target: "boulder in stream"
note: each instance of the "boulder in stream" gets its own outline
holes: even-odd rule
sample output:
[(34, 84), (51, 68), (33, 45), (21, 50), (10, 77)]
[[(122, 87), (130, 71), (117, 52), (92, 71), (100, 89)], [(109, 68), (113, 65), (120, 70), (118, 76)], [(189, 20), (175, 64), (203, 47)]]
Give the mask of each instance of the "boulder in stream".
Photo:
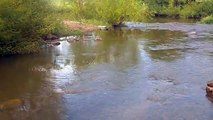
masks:
[(51, 34), (49, 34), (45, 36), (44, 39), (45, 40), (58, 40), (60, 38), (58, 36)]
[(207, 84), (206, 91), (206, 95), (209, 97), (213, 98), (213, 79), (211, 82), (210, 80)]
[(98, 26), (99, 30), (101, 30), (105, 31), (110, 30), (110, 27), (104, 26)]
[(206, 84), (208, 85), (206, 86), (213, 87), (213, 79), (212, 81), (210, 81)]
[(24, 101), (20, 99), (11, 99), (9, 100), (4, 102), (0, 104), (0, 110), (3, 110), (1, 111), (6, 110), (17, 108), (20, 107), (24, 104)]
[(60, 42), (59, 41), (55, 41), (50, 43), (54, 46), (56, 46), (60, 45)]

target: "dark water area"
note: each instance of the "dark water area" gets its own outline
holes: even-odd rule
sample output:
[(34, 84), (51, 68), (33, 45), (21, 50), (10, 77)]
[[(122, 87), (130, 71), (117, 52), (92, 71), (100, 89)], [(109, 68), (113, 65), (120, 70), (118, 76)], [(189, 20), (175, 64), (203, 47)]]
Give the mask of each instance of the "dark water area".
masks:
[(70, 43), (62, 40), (60, 46), (54, 47), (44, 48), (40, 54), (21, 56), (15, 56), (0, 58), (0, 104), (7, 100), (16, 99), (20, 99), (24, 101), (23, 105), (12, 109), (0, 110), (0, 120), (213, 120), (213, 103), (206, 97), (205, 88), (207, 81), (213, 80), (213, 25), (174, 22), (164, 23), (128, 23), (131, 29), (126, 29), (110, 31), (98, 31), (94, 34), (100, 35), (103, 41), (81, 41)]
[(150, 20), (147, 20), (147, 23), (169, 23), (173, 22), (180, 23), (199, 23), (200, 20), (198, 19), (186, 19), (188, 18), (184, 19), (182, 18), (168, 17), (156, 17)]

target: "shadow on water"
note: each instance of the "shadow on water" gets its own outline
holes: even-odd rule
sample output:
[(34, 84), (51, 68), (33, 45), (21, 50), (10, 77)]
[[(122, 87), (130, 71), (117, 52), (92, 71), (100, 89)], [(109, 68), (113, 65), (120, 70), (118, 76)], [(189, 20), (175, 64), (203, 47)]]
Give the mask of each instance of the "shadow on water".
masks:
[[(150, 23), (145, 25), (141, 23), (139, 24), (133, 24), (134, 29), (125, 29), (110, 31), (99, 31), (95, 32), (102, 37), (103, 41), (96, 41), (92, 40), (69, 43), (62, 40), (60, 45), (55, 47), (45, 48), (40, 54), (34, 55), (0, 58), (0, 104), (5, 101), (18, 98), (24, 101), (24, 105), (17, 108), (0, 111), (0, 118), (4, 120), (88, 120), (160, 120), (167, 120), (171, 119), (175, 120), (184, 119), (190, 120), (194, 119), (203, 120), (211, 120), (213, 116), (213, 105), (205, 96), (205, 83), (213, 78), (213, 57), (212, 26), (197, 24), (169, 23)], [(198, 34), (191, 34), (191, 30), (195, 30)]]
[(199, 22), (199, 20), (191, 19), (181, 19), (173, 18), (167, 19), (159, 17), (160, 18), (156, 17), (158, 18), (153, 19), (150, 21), (147, 22), (156, 23), (165, 23), (172, 22), (185, 23), (194, 23)]

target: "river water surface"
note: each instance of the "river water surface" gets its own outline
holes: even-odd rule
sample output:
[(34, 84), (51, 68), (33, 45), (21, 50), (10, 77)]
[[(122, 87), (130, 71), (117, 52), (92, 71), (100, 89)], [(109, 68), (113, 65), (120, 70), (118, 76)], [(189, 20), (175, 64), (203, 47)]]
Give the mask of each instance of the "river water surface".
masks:
[(147, 24), (137, 23), (128, 23), (129, 29), (116, 30), (112, 31), (99, 31), (95, 33), (103, 39), (102, 41), (82, 41), (70, 43), (62, 40), (61, 45), (56, 47), (44, 48), (40, 54), (23, 56), (16, 56), (0, 58), (0, 103), (12, 99), (20, 99), (24, 101), (23, 105), (16, 108), (0, 111), (0, 120), (213, 120), (213, 104), (205, 95), (205, 88), (207, 81), (213, 80), (213, 25), (178, 23), (174, 21), (169, 23), (151, 23)]

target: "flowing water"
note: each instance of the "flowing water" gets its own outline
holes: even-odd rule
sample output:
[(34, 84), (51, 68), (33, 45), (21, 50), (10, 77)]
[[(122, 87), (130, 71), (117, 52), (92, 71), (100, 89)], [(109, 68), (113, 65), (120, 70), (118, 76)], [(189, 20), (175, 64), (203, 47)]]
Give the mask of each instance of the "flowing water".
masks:
[(94, 34), (100, 35), (103, 41), (81, 41), (70, 43), (62, 40), (61, 45), (54, 47), (44, 48), (40, 54), (33, 55), (4, 57), (0, 58), (0, 103), (13, 99), (20, 99), (24, 101), (23, 105), (10, 109), (0, 110), (0, 120), (213, 120), (213, 103), (206, 97), (205, 88), (207, 81), (213, 80), (213, 25), (207, 25), (171, 22), (169, 23), (151, 23), (147, 24), (137, 23), (128, 23), (129, 29), (116, 30), (112, 31), (99, 31)]

